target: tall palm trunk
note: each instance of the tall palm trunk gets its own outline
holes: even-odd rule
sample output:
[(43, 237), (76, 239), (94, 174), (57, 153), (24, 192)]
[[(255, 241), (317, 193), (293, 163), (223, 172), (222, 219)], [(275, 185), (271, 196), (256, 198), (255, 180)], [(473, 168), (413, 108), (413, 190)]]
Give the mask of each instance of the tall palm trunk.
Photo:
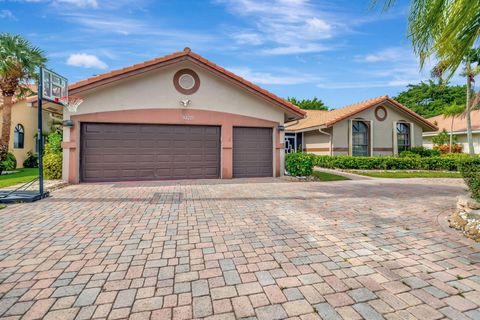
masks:
[(452, 115), (451, 127), (449, 141), (449, 153), (452, 153), (453, 135), (453, 133), (454, 121), (455, 117)]
[(472, 156), (476, 155), (475, 154), (473, 142), (472, 130), (471, 123), (471, 106), (470, 108), (472, 89), (472, 77), (469, 75), (467, 75), (467, 87), (466, 108), (466, 120), (467, 138), (469, 149), (469, 154)]
[(13, 101), (13, 96), (9, 95), (5, 96), (3, 96), (3, 104), (4, 102), (2, 117), (2, 125), (0, 141), (1, 144), (6, 146), (7, 150), (8, 150), (10, 143), (11, 121), (11, 117)]

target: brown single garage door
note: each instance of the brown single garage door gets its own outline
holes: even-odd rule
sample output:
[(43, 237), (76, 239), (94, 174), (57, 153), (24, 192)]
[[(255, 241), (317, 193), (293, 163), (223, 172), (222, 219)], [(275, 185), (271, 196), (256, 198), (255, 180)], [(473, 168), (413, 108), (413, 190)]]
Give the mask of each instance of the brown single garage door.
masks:
[(273, 151), (272, 128), (233, 127), (233, 177), (269, 177), (273, 176)]
[(81, 179), (85, 182), (151, 180), (178, 179), (219, 178), (220, 168), (220, 127), (205, 126), (127, 124), (82, 123), (81, 135)]

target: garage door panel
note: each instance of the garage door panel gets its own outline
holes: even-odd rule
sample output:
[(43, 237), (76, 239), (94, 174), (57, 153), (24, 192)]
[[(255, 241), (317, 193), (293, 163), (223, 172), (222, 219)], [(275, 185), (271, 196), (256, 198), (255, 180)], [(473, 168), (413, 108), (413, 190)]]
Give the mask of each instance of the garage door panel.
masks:
[(261, 128), (239, 127), (234, 127), (233, 132), (233, 173), (234, 177), (271, 177), (273, 174), (273, 132), (272, 128)]
[(156, 125), (120, 124), (107, 124), (90, 123), (82, 125), (81, 150), (81, 165), (82, 181), (90, 182), (101, 181), (144, 180), (181, 179), (190, 178), (218, 178), (220, 171), (220, 128), (208, 126)]

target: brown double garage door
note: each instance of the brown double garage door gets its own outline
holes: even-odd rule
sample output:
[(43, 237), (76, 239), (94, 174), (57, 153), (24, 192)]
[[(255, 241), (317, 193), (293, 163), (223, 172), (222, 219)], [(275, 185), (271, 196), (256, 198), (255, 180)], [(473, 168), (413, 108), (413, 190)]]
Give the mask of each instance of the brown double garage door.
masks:
[[(190, 179), (198, 179), (219, 178), (221, 165), (220, 146), (221, 127), (217, 126), (157, 125), (143, 124), (129, 124), (83, 123), (81, 130), (81, 157), (80, 162), (81, 180), (85, 182), (155, 180)], [(235, 127), (233, 131), (233, 177), (249, 177), (272, 176), (272, 128), (255, 128)]]

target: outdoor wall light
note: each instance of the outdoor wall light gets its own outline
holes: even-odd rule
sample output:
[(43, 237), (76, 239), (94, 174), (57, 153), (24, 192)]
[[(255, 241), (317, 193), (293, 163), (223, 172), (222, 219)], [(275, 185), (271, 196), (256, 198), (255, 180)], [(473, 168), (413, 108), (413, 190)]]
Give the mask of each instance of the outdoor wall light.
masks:
[(284, 125), (278, 125), (277, 128), (277, 130), (281, 132), (285, 131), (285, 129)]
[(180, 103), (184, 106), (182, 107), (187, 107), (191, 104), (191, 100), (187, 99), (183, 100), (180, 100)]
[(63, 122), (63, 126), (66, 127), (70, 128), (74, 127), (74, 122), (71, 120), (64, 120)]

